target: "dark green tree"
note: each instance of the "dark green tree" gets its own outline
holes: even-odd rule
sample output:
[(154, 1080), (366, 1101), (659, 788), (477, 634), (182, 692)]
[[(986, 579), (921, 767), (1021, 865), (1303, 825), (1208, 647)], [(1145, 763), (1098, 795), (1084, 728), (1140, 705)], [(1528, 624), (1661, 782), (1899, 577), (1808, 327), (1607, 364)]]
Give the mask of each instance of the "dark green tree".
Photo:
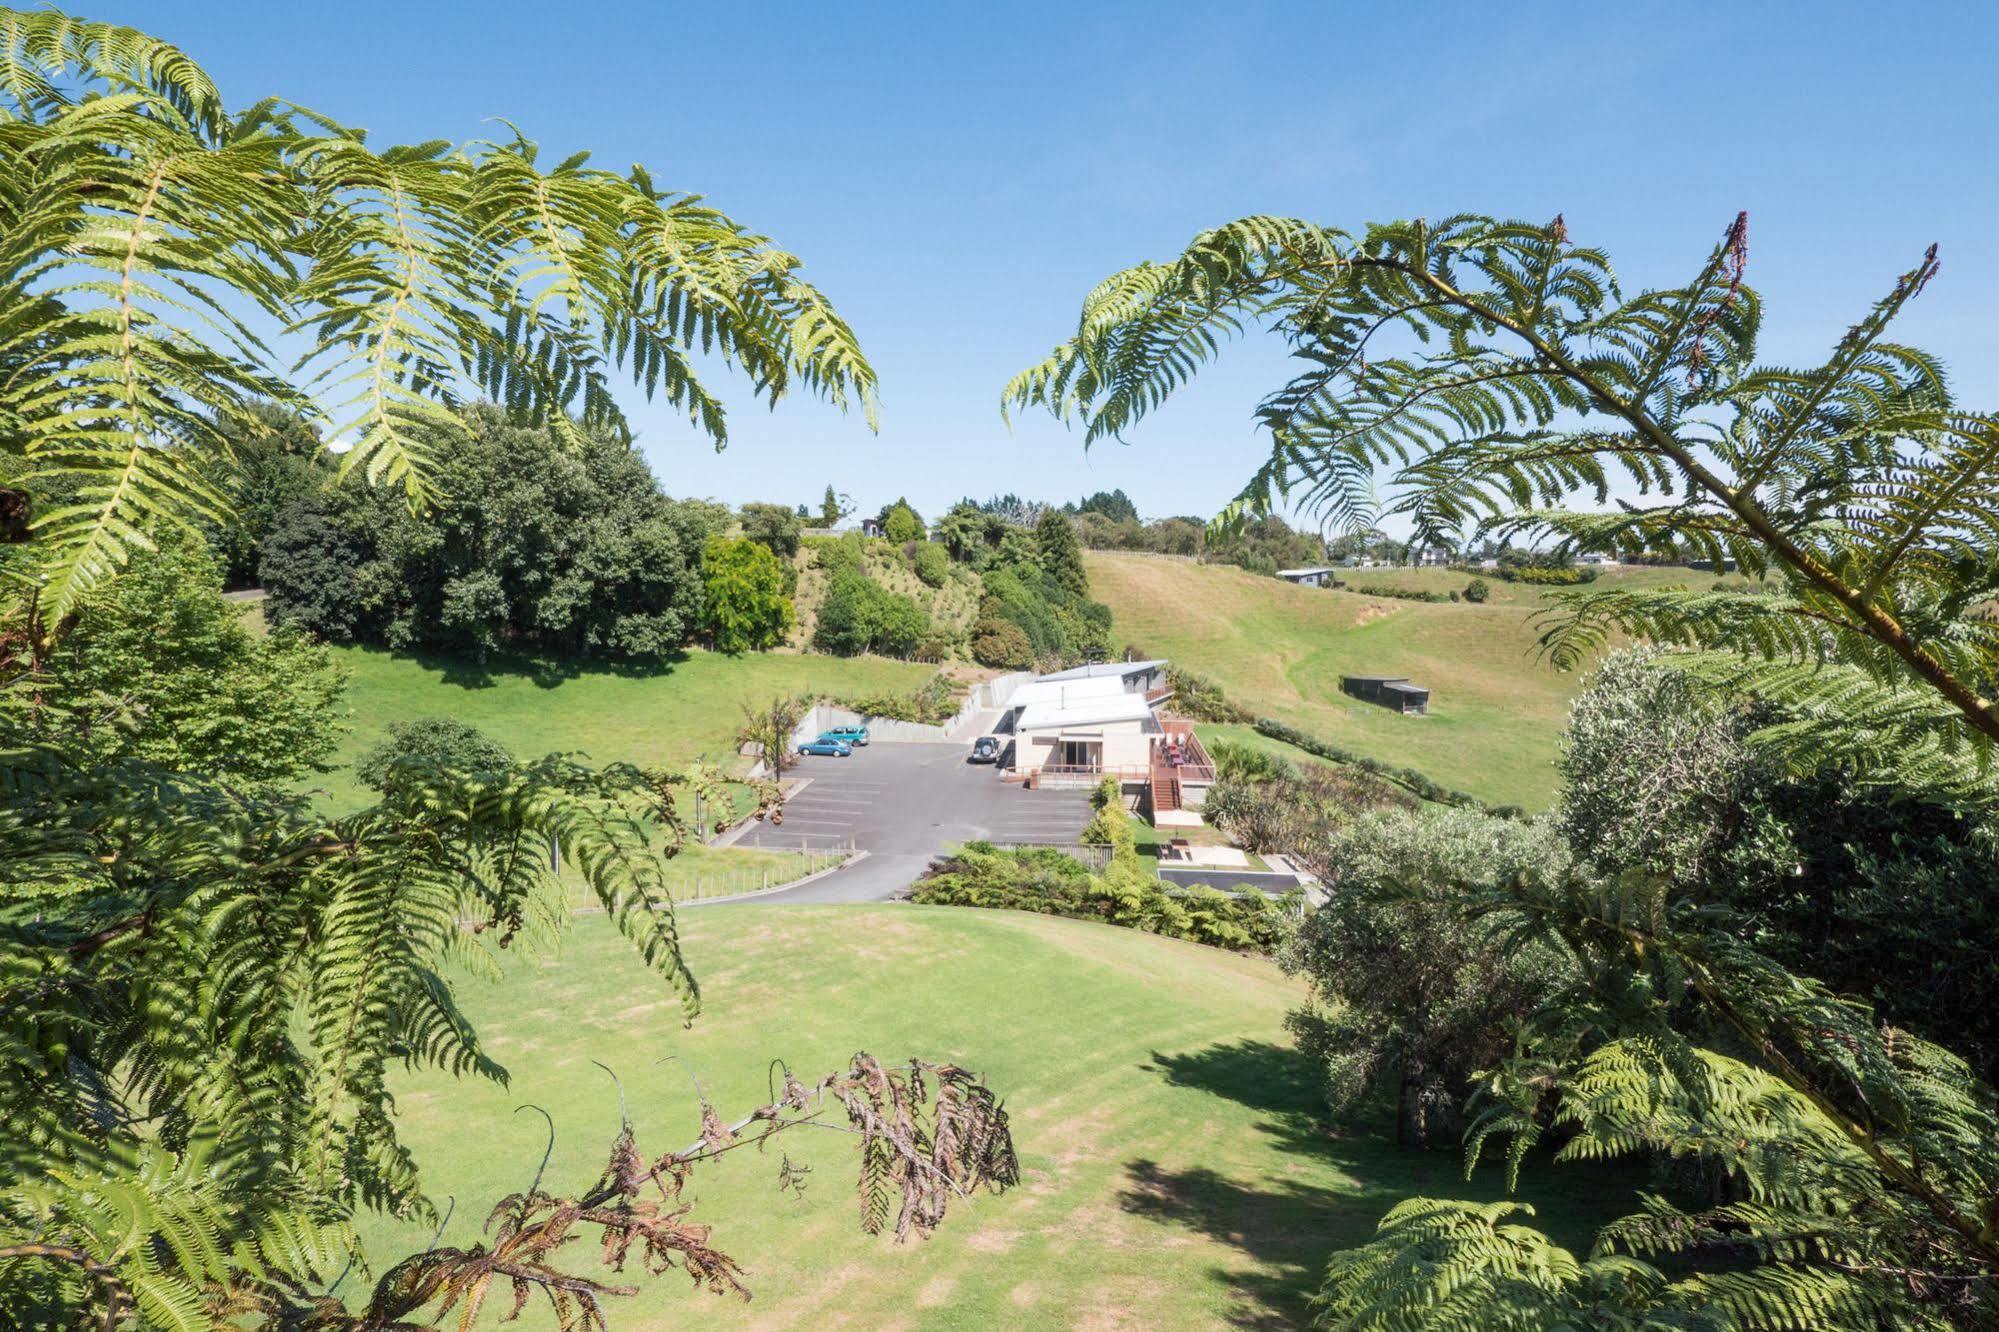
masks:
[(1086, 597), (1089, 589), (1080, 547), (1069, 519), (1059, 511), (1051, 508), (1043, 513), (1036, 527), (1036, 538), (1040, 568), (1057, 586), (1079, 597)]
[(1076, 506), (1076, 513), (1094, 513), (1116, 522), (1138, 523), (1139, 515), (1135, 505), (1121, 488), (1110, 492), (1099, 491), (1087, 497)]
[(742, 505), (739, 511), (743, 537), (763, 545), (782, 562), (789, 562), (798, 552), (801, 540), (801, 515), (781, 505), (753, 502)]
[(683, 647), (702, 626), (701, 550), (732, 518), (725, 505), (663, 497), (642, 455), (601, 434), (569, 446), (553, 431), (512, 425), (494, 408), (469, 411), (466, 431), (443, 442), (436, 452), (441, 501), (433, 512), (418, 515), (389, 497), (348, 484), (333, 496), (309, 496), (282, 515), (268, 540), (263, 569), (273, 619), (333, 638), (478, 655), (508, 650), (590, 657), (655, 658)]
[(511, 751), (470, 724), (452, 717), (422, 717), (391, 722), (387, 737), (364, 753), (355, 763), (354, 776), (370, 787), (383, 792), (394, 784), (396, 773), (403, 770), (421, 782), (435, 769), (467, 774), (489, 773), (510, 768), (515, 761)]
[(879, 518), (885, 538), (897, 545), (925, 539), (926, 529), (920, 514), (904, 499), (899, 499), (892, 504), (884, 508)]

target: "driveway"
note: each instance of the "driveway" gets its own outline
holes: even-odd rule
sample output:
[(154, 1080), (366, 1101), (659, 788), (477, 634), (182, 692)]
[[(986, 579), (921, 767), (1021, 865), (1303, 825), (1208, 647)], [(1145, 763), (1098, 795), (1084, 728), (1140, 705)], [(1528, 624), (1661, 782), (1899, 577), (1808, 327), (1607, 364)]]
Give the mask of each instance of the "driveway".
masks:
[(1073, 843), (1090, 816), (1087, 791), (1031, 791), (1018, 784), (1002, 782), (992, 766), (967, 764), (968, 745), (877, 742), (844, 758), (802, 756), (790, 775), (812, 779), (808, 785), (785, 803), (783, 825), (754, 824), (735, 841), (737, 845), (791, 850), (854, 847), (870, 853), (850, 866), (801, 886), (758, 894), (758, 903), (852, 902), (886, 899), (912, 883), (936, 855), (951, 845), (968, 841)]

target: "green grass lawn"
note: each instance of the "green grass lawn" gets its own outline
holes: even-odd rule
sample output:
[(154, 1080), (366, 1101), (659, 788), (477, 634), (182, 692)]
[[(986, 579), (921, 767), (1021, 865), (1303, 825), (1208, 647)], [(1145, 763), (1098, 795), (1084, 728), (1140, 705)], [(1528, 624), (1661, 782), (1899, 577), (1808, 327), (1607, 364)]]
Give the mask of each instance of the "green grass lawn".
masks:
[[(1232, 699), (1256, 712), (1300, 727), (1336, 745), (1420, 770), (1436, 781), (1495, 802), (1544, 809), (1555, 793), (1557, 738), (1581, 675), (1559, 673), (1537, 656), (1530, 613), (1542, 603), (1519, 588), (1488, 580), (1514, 594), (1482, 604), (1413, 602), (1294, 585), (1239, 569), (1155, 556), (1090, 551), (1087, 560), (1093, 595), (1112, 607), (1118, 639), (1215, 679)], [(1405, 716), (1342, 695), (1339, 680), (1346, 674), (1400, 674), (1433, 690), (1429, 716)], [(1465, 576), (1442, 570), (1380, 571), (1409, 586), (1466, 582)], [(1688, 579), (1688, 570), (1646, 570), (1604, 576), (1659, 582)]]
[[(986, 1074), (1011, 1109), (1025, 1179), (1018, 1190), (957, 1205), (932, 1239), (902, 1245), (858, 1231), (851, 1138), (796, 1130), (783, 1149), (813, 1171), (803, 1199), (777, 1192), (778, 1153), (735, 1152), (697, 1175), (689, 1191), (716, 1244), (742, 1261), (756, 1298), (746, 1305), (696, 1291), (672, 1273), (611, 1308), (612, 1327), (896, 1328), (1292, 1326), (1302, 1321), (1328, 1251), (1369, 1238), (1382, 1211), (1409, 1193), (1490, 1198), (1503, 1190), (1496, 1170), (1462, 1182), (1457, 1154), (1397, 1149), (1374, 1123), (1328, 1135), (1317, 1126), (1318, 1087), (1281, 1026), (1301, 991), (1267, 962), (1108, 926), (1024, 914), (912, 906), (780, 908), (745, 905), (690, 910), (681, 918), (687, 955), (701, 981), (707, 1009), (685, 1029), (676, 1003), (601, 918), (580, 919), (559, 960), (511, 959), (505, 981), (463, 985), (463, 1005), (513, 1079), (506, 1088), (427, 1073), (397, 1077), (399, 1121), (437, 1201), (456, 1200), (443, 1242), (472, 1242), (492, 1202), (531, 1181), (546, 1139), (537, 1104), (557, 1126), (547, 1182), (568, 1191), (596, 1182), (618, 1127), (618, 1093), (595, 1059), (618, 1071), (641, 1150), (653, 1156), (695, 1139), (694, 1076), (727, 1118), (767, 1099), (766, 1064), (774, 1056), (815, 1077), (864, 1049), (889, 1062), (915, 1056), (955, 1061)], [(1542, 1219), (1573, 1245), (1629, 1198), (1630, 1179), (1615, 1172), (1532, 1165), (1525, 1178)], [(431, 1241), (430, 1228), (375, 1222), (365, 1231), (377, 1263)], [(569, 1262), (589, 1265), (593, 1242), (569, 1249)], [(487, 1324), (509, 1303), (496, 1295)]]
[(803, 691), (848, 692), (915, 689), (934, 672), (934, 667), (870, 657), (847, 659), (796, 653), (747, 654), (735, 657), (695, 650), (669, 665), (640, 669), (589, 667), (540, 671), (528, 664), (486, 666), (347, 646), (334, 651), (350, 674), (344, 700), (349, 715), (333, 771), (320, 779), (330, 811), (345, 812), (367, 804), (371, 794), (351, 776), (351, 762), (384, 737), (391, 722), (426, 716), (450, 716), (472, 724), (526, 759), (557, 751), (580, 752), (596, 763), (623, 761), (677, 766), (703, 757), (718, 762), (731, 760), (743, 703), (755, 705), (779, 694)]

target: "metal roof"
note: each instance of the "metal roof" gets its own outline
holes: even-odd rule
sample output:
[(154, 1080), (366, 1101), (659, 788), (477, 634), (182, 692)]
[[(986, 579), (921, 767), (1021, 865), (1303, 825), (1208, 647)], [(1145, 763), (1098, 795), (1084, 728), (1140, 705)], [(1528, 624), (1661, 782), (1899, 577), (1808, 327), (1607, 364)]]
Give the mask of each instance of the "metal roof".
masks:
[(1142, 695), (1120, 691), (1116, 694), (1089, 697), (1058, 703), (1039, 703), (1026, 707), (1015, 723), (1015, 733), (1042, 732), (1077, 726), (1151, 720), (1153, 710)]
[(1039, 683), (1109, 677), (1122, 678), (1166, 667), (1168, 663), (1162, 659), (1144, 661), (1093, 663), (1038, 676), (1033, 683)]

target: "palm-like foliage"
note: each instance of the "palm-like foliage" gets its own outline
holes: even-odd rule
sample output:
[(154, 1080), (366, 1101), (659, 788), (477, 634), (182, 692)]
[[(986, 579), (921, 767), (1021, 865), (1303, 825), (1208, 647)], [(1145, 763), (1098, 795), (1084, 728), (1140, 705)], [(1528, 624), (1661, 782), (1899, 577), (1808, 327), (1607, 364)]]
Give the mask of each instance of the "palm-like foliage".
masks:
[(1879, 773), (1982, 785), (1998, 731), (1999, 623), (1979, 608), (1999, 592), (1999, 417), (1955, 408), (1934, 357), (1888, 340), (1890, 323), (1938, 271), (1933, 250), (1841, 338), (1821, 365), (1797, 369), (1755, 363), (1761, 301), (1745, 283), (1746, 220), (1739, 217), (1688, 284), (1624, 296), (1602, 251), (1573, 245), (1560, 218), (1546, 225), (1460, 216), (1371, 226), (1358, 236), (1291, 218), (1251, 217), (1200, 235), (1177, 260), (1125, 269), (1089, 293), (1075, 335), (1006, 387), (1008, 407), (1040, 406), (1086, 425), (1086, 439), (1120, 438), (1248, 324), (1267, 325), (1285, 338), (1306, 368), (1257, 408), (1272, 451), (1222, 521), (1289, 501), (1359, 527), (1400, 512), (1423, 538), (1487, 531), (1609, 551), (1678, 551), (1728, 561), (1770, 580), (1769, 596), (1622, 590), (1565, 593), (1543, 636), (1558, 665), (1578, 661), (1614, 628), (1727, 652), (1723, 667), (1795, 709), (1794, 743), (1826, 713), (1842, 717), (1842, 751), (1869, 756)]
[[(1542, 639), (1560, 665), (1579, 660), (1615, 628), (1695, 649), (1672, 662), (1778, 704), (1785, 720), (1757, 737), (1853, 775), (1991, 797), (1999, 655), (1999, 419), (1954, 407), (1935, 359), (1887, 339), (1890, 322), (1938, 271), (1933, 250), (1809, 369), (1755, 364), (1760, 301), (1744, 281), (1747, 221), (1739, 217), (1686, 286), (1625, 297), (1601, 252), (1573, 245), (1564, 227), (1463, 217), (1373, 226), (1356, 236), (1293, 219), (1252, 217), (1200, 235), (1178, 260), (1117, 273), (1088, 295), (1076, 335), (1007, 386), (1005, 402), (1083, 421), (1088, 440), (1122, 436), (1248, 324), (1274, 327), (1307, 367), (1258, 408), (1273, 451), (1221, 522), (1289, 500), (1360, 526), (1400, 512), (1424, 538), (1482, 531), (1602, 550), (1691, 552), (1764, 577), (1754, 592), (1616, 589), (1565, 594)], [(1553, 1126), (1569, 1159), (1635, 1154), (1691, 1159), (1728, 1184), (1728, 1196), (1702, 1211), (1651, 1198), (1580, 1259), (1510, 1218), (1517, 1209), (1412, 1200), (1388, 1214), (1374, 1243), (1334, 1257), (1324, 1297), (1327, 1324), (1367, 1328), (1847, 1328), (1989, 1326), (1999, 1313), (1999, 1121), (1993, 1094), (1943, 1049), (1877, 1024), (1871, 1012), (1780, 966), (1646, 880), (1597, 882), (1577, 871), (1558, 881), (1445, 886), (1467, 913), (1569, 954), (1577, 981), (1551, 992), (1490, 1084), (1469, 1147), (1509, 1139), (1512, 1165)]]
[(427, 498), (429, 439), (460, 428), (453, 407), (473, 394), (559, 428), (625, 428), (611, 385), (622, 375), (680, 410), (720, 447), (727, 435), (723, 406), (695, 371), (700, 356), (720, 356), (771, 402), (796, 387), (873, 413), (875, 378), (851, 331), (786, 252), (695, 197), (662, 189), (639, 167), (623, 175), (588, 167), (582, 154), (549, 166), (519, 133), (491, 142), (372, 147), (363, 134), (282, 100), (231, 113), (204, 71), (174, 47), (139, 31), (47, 12), (0, 11), (0, 484), (35, 503), (29, 559), (8, 562), (17, 601), (34, 605), (39, 634), (56, 633), (90, 587), (113, 573), (153, 524), (218, 516), (227, 506), (203, 478), (258, 398), (294, 406), (351, 446), (343, 463)]

